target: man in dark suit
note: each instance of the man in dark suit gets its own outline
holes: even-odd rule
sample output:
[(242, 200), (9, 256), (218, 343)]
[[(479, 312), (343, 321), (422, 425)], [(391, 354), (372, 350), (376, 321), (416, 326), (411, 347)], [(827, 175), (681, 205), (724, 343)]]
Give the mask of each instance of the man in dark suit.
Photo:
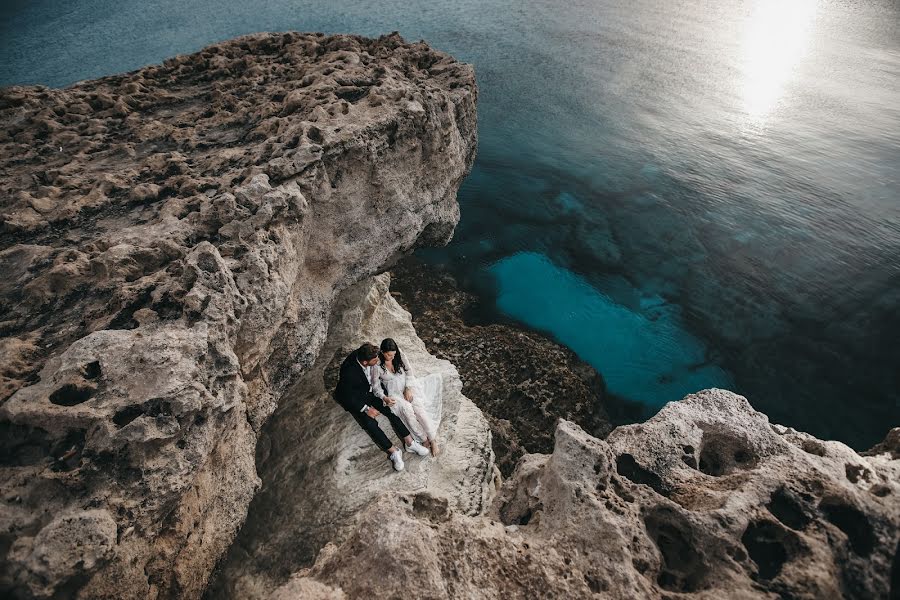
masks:
[(379, 414), (385, 414), (396, 434), (405, 441), (406, 451), (411, 451), (423, 456), (429, 453), (427, 449), (412, 438), (409, 431), (400, 418), (372, 392), (372, 386), (381, 384), (371, 373), (379, 365), (378, 348), (367, 342), (347, 357), (341, 365), (339, 379), (333, 397), (343, 408), (347, 410), (378, 446), (387, 453), (394, 469), (400, 472), (404, 467), (401, 450), (393, 445), (377, 423), (376, 418)]

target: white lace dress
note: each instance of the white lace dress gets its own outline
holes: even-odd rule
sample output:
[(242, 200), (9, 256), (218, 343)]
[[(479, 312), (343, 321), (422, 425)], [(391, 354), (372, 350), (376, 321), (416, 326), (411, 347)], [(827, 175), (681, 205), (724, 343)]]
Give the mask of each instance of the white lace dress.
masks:
[[(394, 374), (383, 365), (375, 366), (376, 384), (372, 386), (374, 394), (383, 400), (387, 395), (396, 401), (391, 410), (400, 417), (415, 439), (420, 442), (436, 439), (437, 428), (441, 415), (442, 391), (442, 380), (439, 374), (432, 374), (422, 378), (415, 378), (407, 360), (403, 357), (404, 368)], [(411, 402), (405, 399), (404, 390), (408, 387), (414, 396)]]

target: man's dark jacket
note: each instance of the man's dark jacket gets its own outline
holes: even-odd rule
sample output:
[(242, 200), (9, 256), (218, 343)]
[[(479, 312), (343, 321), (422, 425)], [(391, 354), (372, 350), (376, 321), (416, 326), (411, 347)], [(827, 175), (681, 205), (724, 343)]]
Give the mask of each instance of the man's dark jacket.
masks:
[(342, 363), (338, 383), (334, 393), (334, 399), (347, 411), (356, 413), (361, 411), (364, 405), (371, 406), (378, 403), (378, 399), (370, 390), (370, 383), (364, 371), (356, 357), (356, 353), (352, 352)]

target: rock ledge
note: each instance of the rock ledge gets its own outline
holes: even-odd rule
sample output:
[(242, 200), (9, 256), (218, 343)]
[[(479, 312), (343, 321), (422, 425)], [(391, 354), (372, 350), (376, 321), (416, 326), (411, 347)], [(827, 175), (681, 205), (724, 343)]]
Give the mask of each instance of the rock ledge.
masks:
[(342, 290), (379, 272), (419, 245), (446, 243), (460, 215), (455, 193), (475, 157), (477, 91), (472, 69), (422, 43), (406, 44), (397, 34), (376, 39), (279, 32), (246, 36), (138, 70), (58, 89), (16, 87), (0, 90), (0, 373), (0, 434), (2, 438), (0, 526), (0, 594), (30, 597), (192, 598), (201, 595), (212, 568), (233, 541), (259, 483), (253, 459), (259, 432), (291, 384), (313, 365), (324, 342), (333, 300)]

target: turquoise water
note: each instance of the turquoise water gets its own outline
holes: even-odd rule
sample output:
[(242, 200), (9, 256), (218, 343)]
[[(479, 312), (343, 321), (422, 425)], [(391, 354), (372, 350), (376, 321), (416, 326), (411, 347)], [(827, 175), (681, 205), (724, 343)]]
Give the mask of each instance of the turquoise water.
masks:
[(655, 408), (693, 392), (710, 387), (733, 388), (735, 383), (721, 368), (710, 363), (705, 346), (684, 328), (680, 308), (657, 294), (649, 295), (621, 278), (608, 282), (607, 289), (617, 287), (621, 296), (618, 300), (600, 292), (584, 279), (554, 264), (545, 255), (523, 252), (500, 260), (489, 268), (498, 283), (497, 305), (503, 313), (551, 334), (603, 374), (608, 390), (613, 393), (643, 399)]
[[(650, 0), (577, 0), (563, 4), (546, 0), (349, 1), (181, 2), (15, 0), (0, 5), (0, 84), (39, 83), (55, 86), (135, 68), (233, 36), (263, 30), (313, 30), (377, 35), (397, 29), (408, 39), (423, 39), (475, 65), (479, 84), (479, 159), (461, 191), (462, 220), (451, 245), (421, 255), (452, 270), (464, 286), (483, 296), (498, 313), (554, 335), (600, 368), (617, 392), (654, 408), (687, 390), (714, 384), (738, 390), (777, 421), (863, 448), (881, 439), (890, 426), (900, 424), (900, 89), (900, 7), (895, 0), (687, 0), (675, 4)], [(531, 306), (566, 305), (568, 313), (555, 319)], [(558, 285), (527, 286), (539, 274)]]

